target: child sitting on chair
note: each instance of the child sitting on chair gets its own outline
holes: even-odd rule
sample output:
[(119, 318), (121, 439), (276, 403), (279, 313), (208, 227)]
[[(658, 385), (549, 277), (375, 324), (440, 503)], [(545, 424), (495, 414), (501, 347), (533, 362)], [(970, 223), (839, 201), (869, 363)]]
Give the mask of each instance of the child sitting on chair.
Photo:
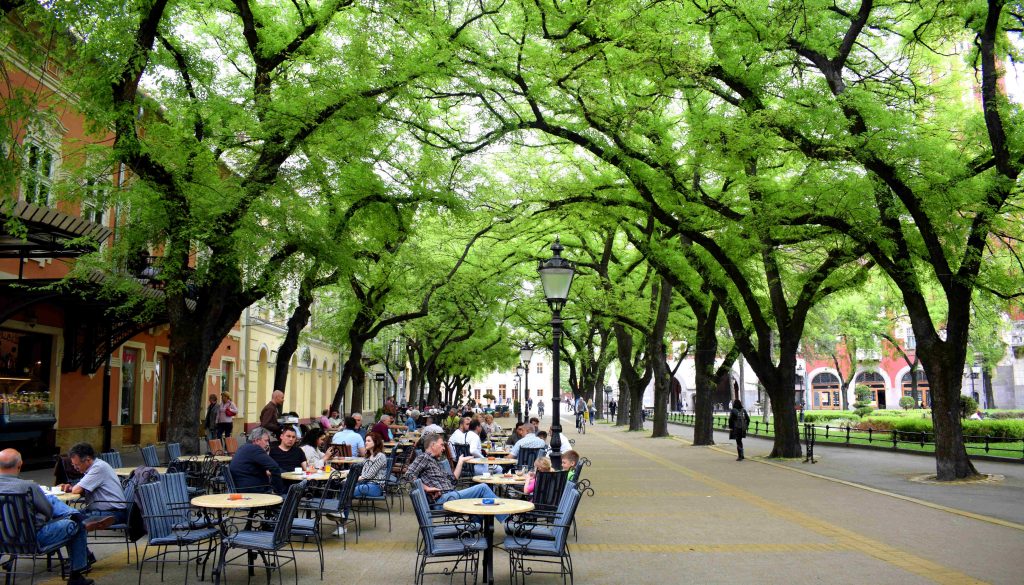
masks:
[(537, 472), (550, 472), (552, 469), (551, 461), (548, 457), (544, 456), (536, 458), (534, 465), (534, 470), (529, 473), (524, 489), (524, 494), (532, 494), (535, 488)]

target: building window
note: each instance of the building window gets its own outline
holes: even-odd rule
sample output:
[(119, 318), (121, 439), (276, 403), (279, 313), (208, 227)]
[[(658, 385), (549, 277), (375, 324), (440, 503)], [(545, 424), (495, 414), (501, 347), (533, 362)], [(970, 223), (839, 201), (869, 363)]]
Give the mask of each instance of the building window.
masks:
[(29, 203), (44, 206), (49, 206), (52, 191), (57, 159), (55, 149), (41, 141), (30, 139), (25, 143), (25, 165), (23, 173), (22, 192), (22, 199)]
[(506, 399), (506, 389), (504, 385), (500, 385), (499, 388), (499, 397), (502, 401)]
[(905, 346), (906, 350), (916, 350), (916, 336), (912, 333), (908, 332), (905, 339)]
[(481, 393), (482, 395), (481, 389), (478, 388), (474, 390), (474, 397), (477, 401), (481, 400)]
[(106, 225), (107, 219), (109, 189), (111, 185), (109, 177), (102, 174), (90, 178), (85, 181), (83, 186), (84, 190), (82, 201), (81, 214), (82, 218), (101, 225)]
[(226, 392), (233, 397), (233, 394), (231, 386), (231, 382), (233, 371), (233, 362), (226, 360), (222, 362), (221, 391), (222, 393)]
[(544, 393), (542, 388), (537, 388), (536, 391), (536, 396), (539, 397), (543, 397)]
[(542, 374), (543, 372), (543, 362), (539, 362), (537, 363), (536, 372), (538, 374)]

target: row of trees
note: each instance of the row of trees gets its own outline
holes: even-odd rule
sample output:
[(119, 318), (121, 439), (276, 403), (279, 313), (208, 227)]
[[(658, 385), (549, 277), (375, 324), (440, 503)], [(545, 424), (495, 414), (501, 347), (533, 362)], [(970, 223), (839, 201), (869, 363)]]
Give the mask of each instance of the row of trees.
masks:
[[(605, 383), (619, 386), (619, 423), (639, 430), (642, 392), (655, 382), (654, 435), (666, 435), (673, 343), (681, 341), (697, 366), (697, 443), (712, 442), (710, 396), (715, 382), (742, 353), (771, 398), (777, 431), (772, 456), (800, 455), (793, 390), (798, 352), (832, 352), (840, 329), (849, 355), (866, 329), (889, 335), (886, 326), (847, 327), (852, 313), (906, 315), (917, 339), (916, 354), (932, 388), (938, 476), (947, 480), (973, 474), (957, 416), (961, 377), (977, 314), (1021, 296), (1019, 111), (1002, 90), (1003, 59), (1013, 53), (1023, 14), (1017, 3), (874, 2), (721, 3), (503, 1), (261, 3), (148, 0), (3, 4), (33, 27), (59, 31), (53, 46), (75, 74), (68, 83), (98, 127), (115, 131), (114, 145), (95, 154), (130, 168), (136, 180), (109, 197), (132, 213), (119, 243), (81, 266), (109, 266), (140, 249), (159, 250), (174, 369), (172, 440), (194, 432), (208, 358), (247, 305), (275, 301), (294, 308), (278, 363), (287, 363), (312, 315), (315, 335), (335, 341), (347, 356), (334, 404), (353, 386), (350, 408), (361, 408), (364, 358), (401, 335), (413, 369), (410, 398), (452, 398), (472, 375), (514, 364), (513, 339), (547, 345), (548, 318), (532, 268), (556, 232), (580, 268), (565, 315), (568, 388), (601, 401)], [(604, 379), (614, 361), (619, 380)]]

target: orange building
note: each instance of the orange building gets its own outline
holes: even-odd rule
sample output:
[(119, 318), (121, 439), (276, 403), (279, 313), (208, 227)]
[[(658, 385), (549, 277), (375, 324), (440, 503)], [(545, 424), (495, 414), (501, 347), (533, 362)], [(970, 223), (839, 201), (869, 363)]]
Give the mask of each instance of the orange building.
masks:
[[(31, 119), (6, 119), (8, 138), (4, 145), (5, 169), (13, 171), (0, 201), (0, 393), (0, 445), (18, 443), (27, 455), (43, 458), (84, 439), (103, 449), (162, 441), (169, 408), (166, 391), (170, 379), (166, 317), (156, 314), (143, 321), (111, 311), (121, 300), (97, 293), (108, 274), (97, 273), (62, 282), (81, 255), (113, 242), (123, 215), (106, 203), (110, 190), (120, 189), (131, 178), (123, 168), (102, 169), (89, 178), (68, 180), (87, 164), (89, 150), (113, 143), (112, 133), (91, 134), (86, 117), (76, 109), (75, 99), (62, 89), (60, 64), (43, 56), (31, 62), (12, 47), (3, 47), (1, 61), (6, 73), (0, 85), (0, 98), (7, 107), (15, 100), (30, 104), (40, 115)], [(207, 391), (239, 393), (238, 362), (241, 333), (237, 326), (220, 344), (207, 375)], [(147, 283), (148, 256), (123, 268), (118, 276), (136, 279), (144, 295), (159, 297), (164, 293)], [(74, 196), (57, 198), (67, 190)]]

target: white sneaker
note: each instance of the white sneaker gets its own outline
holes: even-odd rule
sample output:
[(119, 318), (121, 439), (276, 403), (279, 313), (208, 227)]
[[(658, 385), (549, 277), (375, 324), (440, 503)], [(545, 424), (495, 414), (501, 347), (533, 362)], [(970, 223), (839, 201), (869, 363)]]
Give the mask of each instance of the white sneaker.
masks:
[(333, 533), (334, 536), (341, 536), (346, 534), (347, 532), (346, 528), (343, 526), (339, 526)]

